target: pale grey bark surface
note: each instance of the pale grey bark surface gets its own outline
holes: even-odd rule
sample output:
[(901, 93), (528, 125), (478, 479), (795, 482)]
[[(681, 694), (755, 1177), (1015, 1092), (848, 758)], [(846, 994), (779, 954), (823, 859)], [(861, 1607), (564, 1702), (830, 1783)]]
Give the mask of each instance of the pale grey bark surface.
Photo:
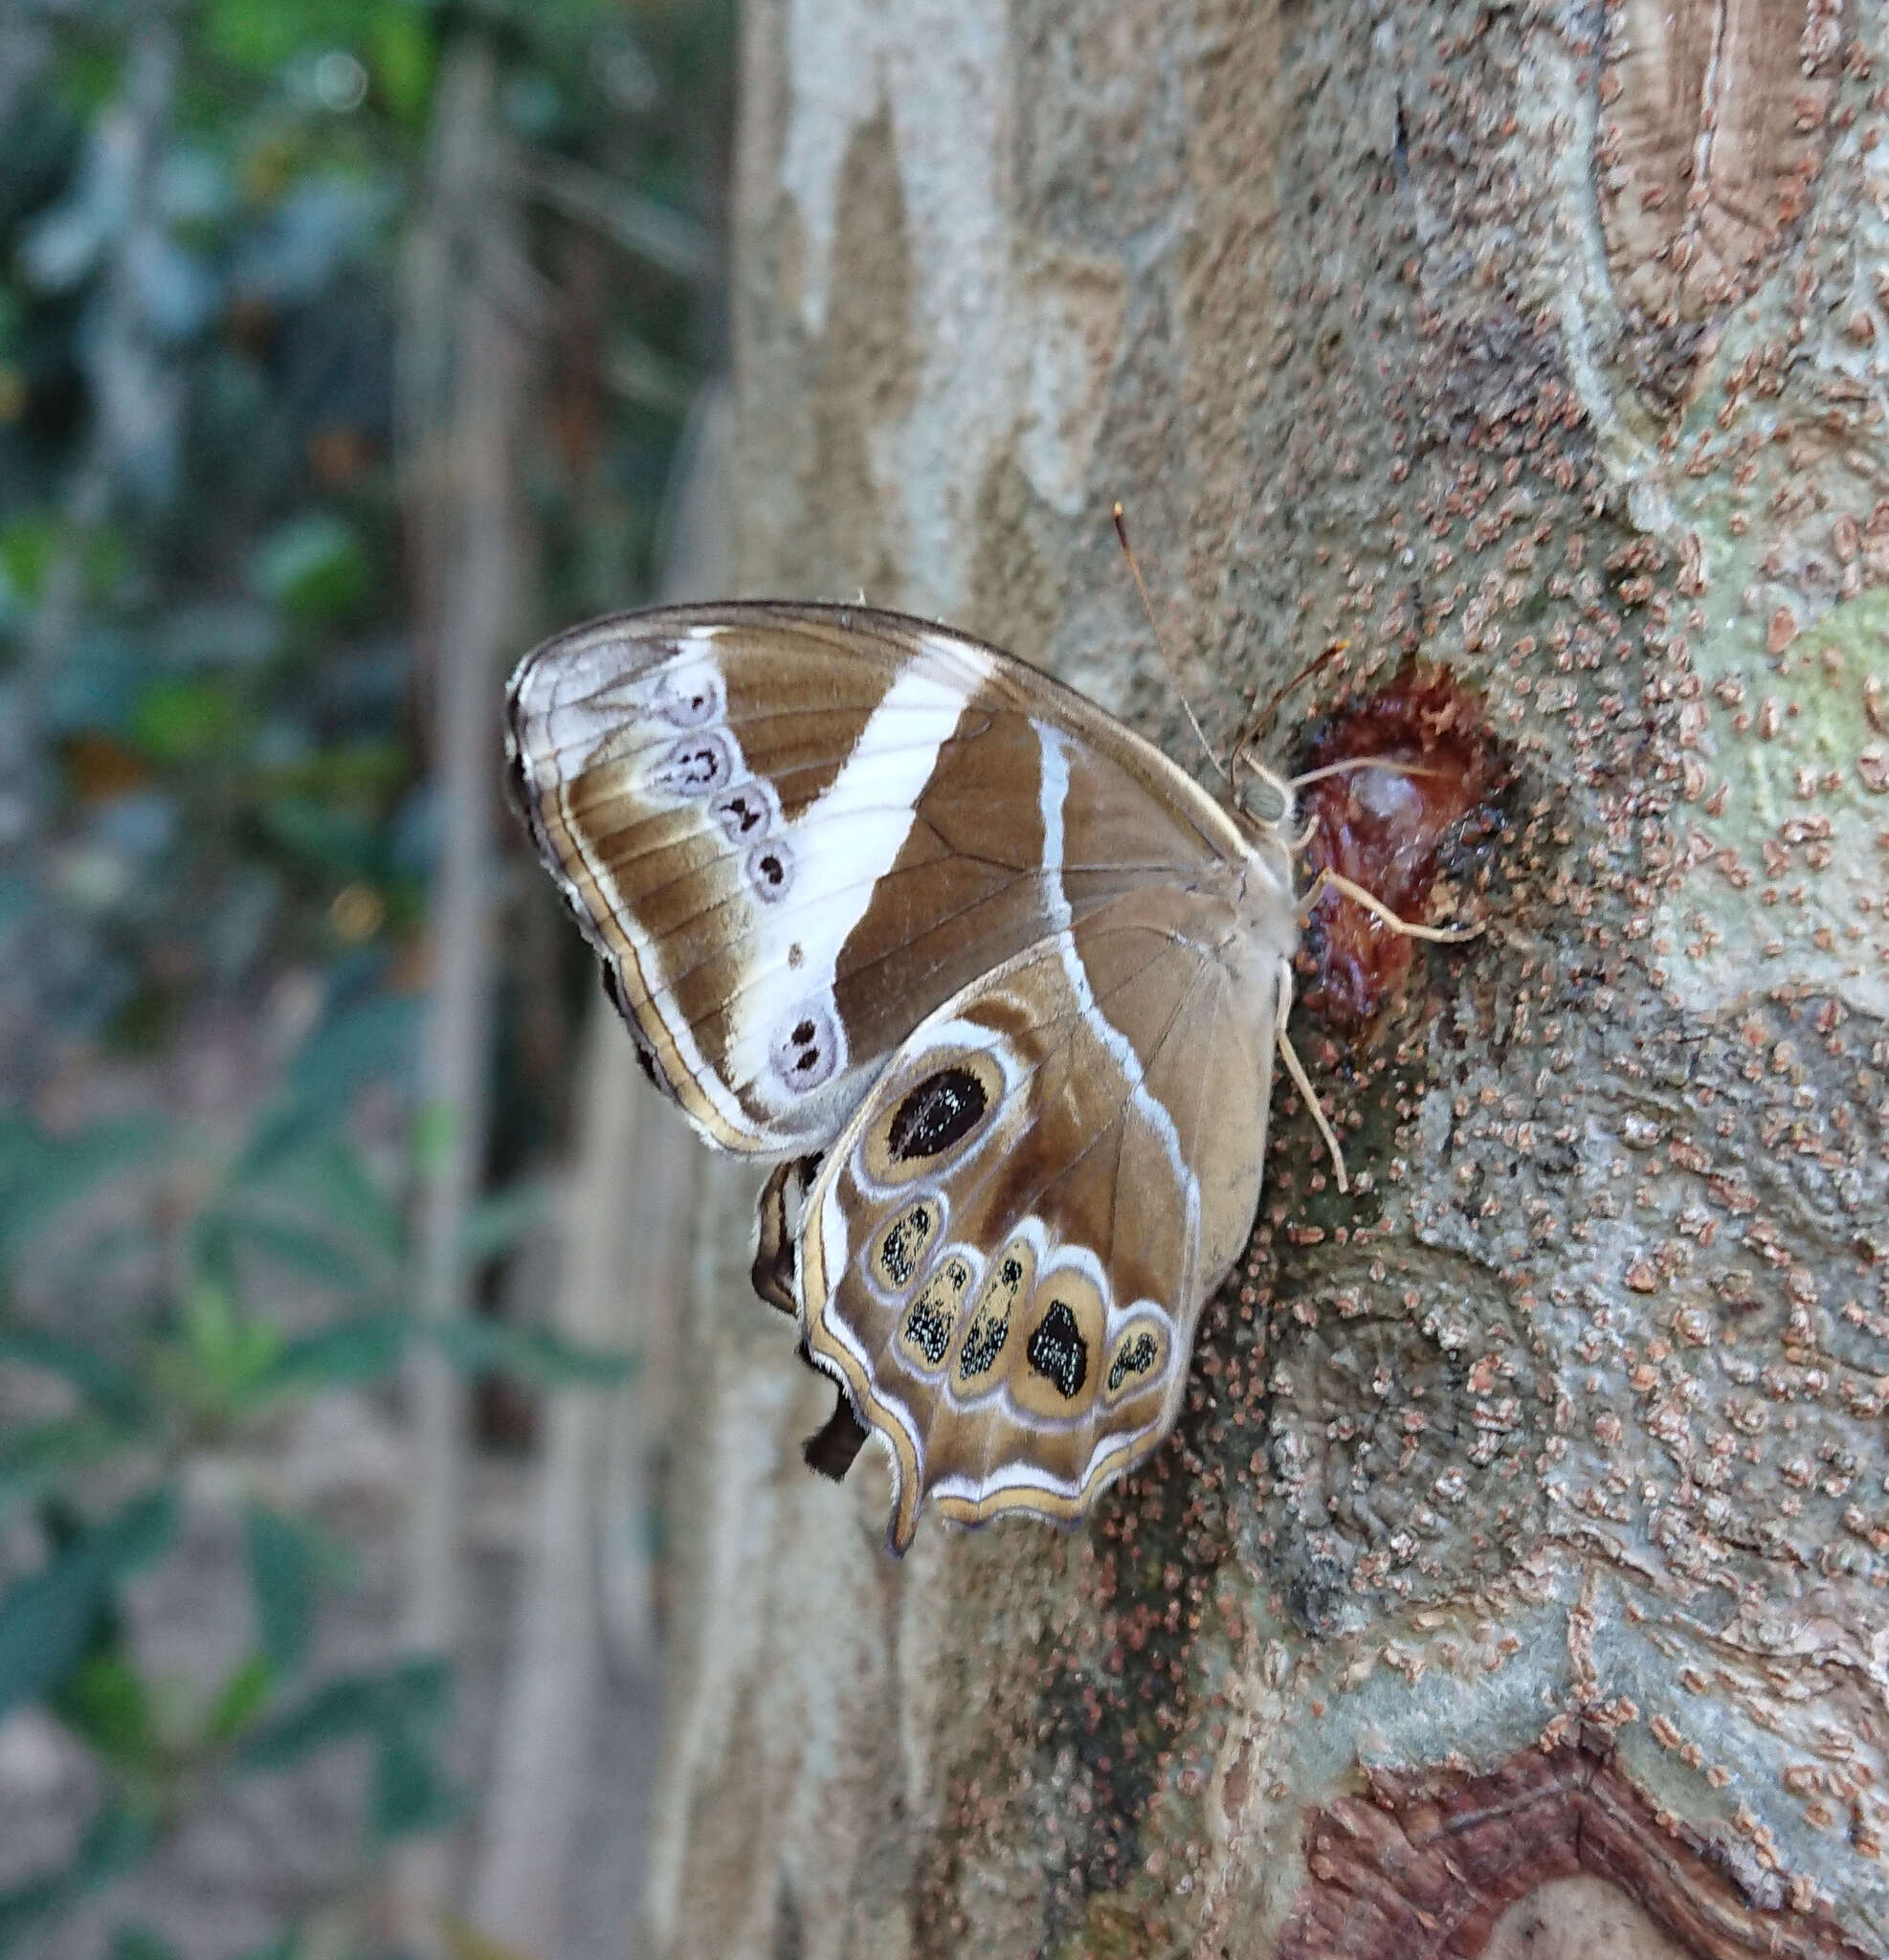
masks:
[[(1276, 1098), (1270, 1180), (1249, 1260), (1206, 1314), (1180, 1433), (1073, 1535), (1016, 1521), (968, 1536), (927, 1521), (902, 1564), (882, 1551), (887, 1483), (871, 1452), (841, 1488), (810, 1478), (794, 1447), (831, 1400), (745, 1287), (747, 1179), (718, 1165), (679, 1395), (670, 1725), (653, 1882), (653, 1944), (668, 1955), (1450, 1951), (1525, 1949), (1528, 1913), (1589, 1911), (1621, 1952), (1876, 1951), (1887, 1947), (1883, 1407), (1889, 1390), (1885, 654), (1885, 24), (1878, 9), (1145, 3), (1142, 0), (754, 0), (747, 10), (736, 261), (742, 588), (894, 604), (943, 616), (1056, 669), (1189, 760), (1189, 741), (1108, 530), (1110, 501), (1127, 501), (1192, 702), (1216, 740), (1334, 637), (1350, 649), (1295, 712), (1370, 687), (1417, 652), (1479, 692), (1515, 773), (1475, 956), (1433, 959), (1367, 1030), (1300, 1042), (1345, 1117), (1361, 1193), (1341, 1201), (1290, 1095)], [(1445, 1815), (1567, 1759), (1602, 1820), (1448, 1864), (1437, 1912), (1486, 1883), (1488, 1910), (1453, 1947), (1374, 1942), (1389, 1870)]]

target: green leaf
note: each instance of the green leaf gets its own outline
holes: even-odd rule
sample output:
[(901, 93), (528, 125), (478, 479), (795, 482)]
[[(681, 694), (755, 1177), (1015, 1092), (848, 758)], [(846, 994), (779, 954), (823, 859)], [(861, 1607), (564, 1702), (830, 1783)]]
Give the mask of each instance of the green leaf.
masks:
[(156, 1121), (138, 1120), (96, 1125), (67, 1138), (55, 1137), (21, 1117), (0, 1115), (0, 1256), (17, 1249), (65, 1207), (110, 1175), (147, 1156), (166, 1131)]
[(385, 845), (381, 827), (364, 813), (337, 809), (307, 795), (283, 795), (272, 799), (258, 811), (259, 823), (272, 841), (317, 871), (347, 878), (375, 878), (385, 871)]
[(51, 1333), (45, 1329), (17, 1323), (0, 1322), (0, 1358), (60, 1376), (101, 1414), (126, 1425), (134, 1425), (146, 1414), (148, 1406), (143, 1386), (132, 1376), (104, 1358), (93, 1347)]
[(512, 1248), (544, 1211), (547, 1195), (542, 1182), (521, 1182), (481, 1198), (468, 1210), (461, 1228), (459, 1253), (463, 1266), (472, 1271)]
[(259, 1637), (263, 1654), (278, 1675), (294, 1674), (305, 1659), (312, 1636), (316, 1592), (316, 1563), (307, 1536), (298, 1523), (259, 1504), (252, 1504), (246, 1518), (247, 1549)]
[(327, 1229), (246, 1211), (226, 1214), (224, 1245), (233, 1251), (245, 1243), (299, 1277), (346, 1294), (359, 1295), (369, 1290), (370, 1279), (360, 1258)]
[(206, 1728), (207, 1740), (219, 1744), (230, 1742), (249, 1726), (271, 1693), (275, 1676), (267, 1656), (258, 1653), (238, 1666), (226, 1681), (211, 1710)]
[(51, 567), (59, 553), (62, 526), (58, 516), (50, 510), (19, 515), (0, 529), (0, 575), (11, 594), (28, 606), (37, 603)]
[(107, 1523), (78, 1535), (38, 1570), (15, 1583), (0, 1600), (0, 1717), (58, 1681), (80, 1660), (115, 1584), (164, 1550), (174, 1531), (177, 1513), (176, 1492), (167, 1486), (132, 1500)]
[(424, 117), (431, 89), (435, 55), (433, 36), (419, 8), (410, 3), (380, 6), (375, 11), (370, 32), (371, 69), (389, 109), (397, 119), (416, 126)]
[(252, 1401), (272, 1371), (283, 1347), (280, 1333), (271, 1322), (238, 1312), (228, 1287), (211, 1280), (199, 1280), (187, 1292), (183, 1313), (184, 1345), (205, 1400), (227, 1411)]
[(291, 1927), (272, 1940), (238, 1956), (238, 1960), (296, 1960), (301, 1947), (301, 1934), (299, 1928)]
[(305, 1148), (347, 1113), (359, 1092), (370, 1081), (404, 1073), (411, 1064), (422, 1004), (412, 997), (378, 995), (333, 1015), (299, 1051), (289, 1070), (286, 1095), (258, 1126), (246, 1147), (235, 1175), (244, 1184), (272, 1174), (287, 1157)]
[(209, 46), (230, 61), (260, 71), (277, 70), (303, 48), (351, 46), (363, 21), (363, 0), (211, 0), (205, 16)]
[(409, 1836), (445, 1827), (456, 1821), (465, 1809), (465, 1797), (452, 1786), (432, 1744), (403, 1722), (395, 1722), (384, 1731), (375, 1763), (369, 1800), (370, 1826), (375, 1841), (384, 1845)]
[(154, 681), (144, 688), (133, 712), (131, 733), (136, 744), (156, 762), (180, 767), (233, 754), (241, 745), (251, 720), (235, 691), (227, 682), (207, 679), (168, 679)]
[(180, 1960), (177, 1949), (152, 1928), (141, 1923), (133, 1923), (117, 1928), (109, 1950), (110, 1960)]
[(256, 586), (294, 616), (315, 623), (341, 620), (357, 610), (367, 591), (370, 575), (366, 553), (355, 528), (337, 513), (314, 510), (288, 521), (260, 545), (252, 565)]
[(361, 1152), (340, 1136), (322, 1137), (281, 1166), (269, 1188), (344, 1225), (378, 1251), (393, 1258), (403, 1254), (405, 1241), (400, 1214), (370, 1170)]
[(117, 1425), (90, 1414), (75, 1417), (55, 1419), (0, 1436), (0, 1520), (10, 1506), (33, 1500), (57, 1487), (71, 1475), (106, 1459), (126, 1444), (127, 1433)]
[(543, 1387), (612, 1387), (624, 1381), (635, 1367), (634, 1358), (623, 1352), (570, 1342), (550, 1329), (539, 1326), (520, 1327), (478, 1315), (460, 1315), (437, 1327), (436, 1336), (445, 1354), (456, 1367), (468, 1372), (500, 1371)]
[(299, 1702), (265, 1721), (250, 1733), (237, 1753), (236, 1768), (251, 1773), (284, 1770), (323, 1749), (372, 1731), (381, 1719), (382, 1694), (377, 1677), (350, 1673), (322, 1683)]
[(0, 1895), (0, 1957), (11, 1952), (24, 1936), (55, 1915), (66, 1911), (146, 1859), (157, 1838), (157, 1822), (148, 1813), (121, 1799), (111, 1799), (94, 1816), (72, 1858), (62, 1868), (34, 1877)]
[(437, 1722), (444, 1717), (450, 1701), (451, 1676), (448, 1664), (433, 1657), (404, 1659), (384, 1671), (344, 1674), (322, 1683), (253, 1730), (237, 1754), (237, 1768), (251, 1773), (285, 1770), (315, 1753), (344, 1741)]
[(150, 1767), (158, 1751), (149, 1694), (144, 1680), (121, 1652), (110, 1650), (92, 1656), (56, 1684), (48, 1699), (53, 1713), (104, 1760), (122, 1771), (133, 1771)]
[(298, 1389), (349, 1386), (383, 1379), (398, 1369), (414, 1324), (411, 1316), (391, 1310), (376, 1310), (350, 1316), (311, 1334), (285, 1341), (258, 1388), (271, 1394)]

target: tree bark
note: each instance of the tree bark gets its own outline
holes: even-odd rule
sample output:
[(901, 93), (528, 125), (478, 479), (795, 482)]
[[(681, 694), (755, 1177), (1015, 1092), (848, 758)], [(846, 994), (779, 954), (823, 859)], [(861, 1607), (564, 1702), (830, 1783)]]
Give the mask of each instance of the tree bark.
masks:
[(928, 1519), (902, 1564), (881, 1549), (887, 1488), (873, 1452), (838, 1489), (805, 1475), (794, 1446), (828, 1406), (775, 1318), (744, 1297), (741, 1175), (701, 1255), (675, 1500), (678, 1605), (653, 1933), (664, 1954), (1491, 1953), (1584, 1934), (1618, 1952), (1878, 1952), (1887, 1948), (1883, 1411), (1889, 1392), (1889, 985), (1885, 218), (1884, 18), (1877, 10), (1631, 0), (1597, 6), (981, 0), (754, 0), (747, 12), (736, 252), (742, 581), (748, 591), (869, 598), (945, 617), (1060, 672), (1189, 761), (1191, 744), (1108, 529), (1111, 499), (1127, 501), (1191, 704), (1224, 748), (1273, 688), (1340, 641), (1287, 720), (1370, 702), (1413, 656), (1449, 670), (1509, 783), (1473, 952), (1422, 955), (1381, 1005), (1345, 1024), (1300, 1015), (1300, 1044), (1342, 1116), (1358, 1192), (1340, 1197), (1291, 1092), (1276, 1097), (1268, 1185), (1249, 1257), (1204, 1316), (1179, 1433), (1070, 1535), (1020, 1520), (966, 1535)]

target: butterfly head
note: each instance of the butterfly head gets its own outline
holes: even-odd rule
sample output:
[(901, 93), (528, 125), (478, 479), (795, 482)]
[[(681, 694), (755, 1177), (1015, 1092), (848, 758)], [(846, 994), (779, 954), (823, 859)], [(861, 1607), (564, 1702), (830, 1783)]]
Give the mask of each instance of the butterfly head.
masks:
[(1292, 828), (1295, 803), (1294, 785), (1243, 748), (1235, 751), (1233, 758), (1232, 801), (1235, 814), (1249, 832), (1289, 834)]

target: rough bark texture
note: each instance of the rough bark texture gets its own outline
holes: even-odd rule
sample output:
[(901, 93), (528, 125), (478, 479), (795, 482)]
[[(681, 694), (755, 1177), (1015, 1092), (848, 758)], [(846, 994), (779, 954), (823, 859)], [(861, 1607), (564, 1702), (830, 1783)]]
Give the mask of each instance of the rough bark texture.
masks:
[(1188, 758), (1188, 738), (1108, 530), (1109, 501), (1127, 500), (1194, 706), (1223, 743), (1272, 688), (1336, 638), (1349, 644), (1287, 714), (1293, 726), (1380, 687), (1417, 654), (1475, 693), (1508, 770), (1507, 823), (1479, 878), (1491, 932), (1472, 954), (1423, 954), (1365, 1025), (1300, 1034), (1345, 1120), (1359, 1192), (1340, 1198), (1291, 1094), (1277, 1097), (1269, 1184), (1248, 1260), (1206, 1313), (1180, 1433), (1071, 1535), (1021, 1521), (966, 1536), (928, 1521), (902, 1565), (883, 1553), (884, 1475), (870, 1453), (839, 1489), (807, 1477), (793, 1444), (827, 1413), (778, 1319), (744, 1297), (740, 1183), (704, 1245), (676, 1503), (678, 1661), (654, 1890), (658, 1949), (678, 1955), (1497, 1953), (1586, 1927), (1620, 1953), (1877, 1952), (1887, 1949), (1883, 1412), (1889, 1390), (1889, 490), (1884, 428), (1889, 33), (1879, 10), (1685, 0), (1586, 6), (993, 0), (752, 0), (737, 248), (743, 582), (750, 591), (870, 598), (944, 616), (1055, 668)]

